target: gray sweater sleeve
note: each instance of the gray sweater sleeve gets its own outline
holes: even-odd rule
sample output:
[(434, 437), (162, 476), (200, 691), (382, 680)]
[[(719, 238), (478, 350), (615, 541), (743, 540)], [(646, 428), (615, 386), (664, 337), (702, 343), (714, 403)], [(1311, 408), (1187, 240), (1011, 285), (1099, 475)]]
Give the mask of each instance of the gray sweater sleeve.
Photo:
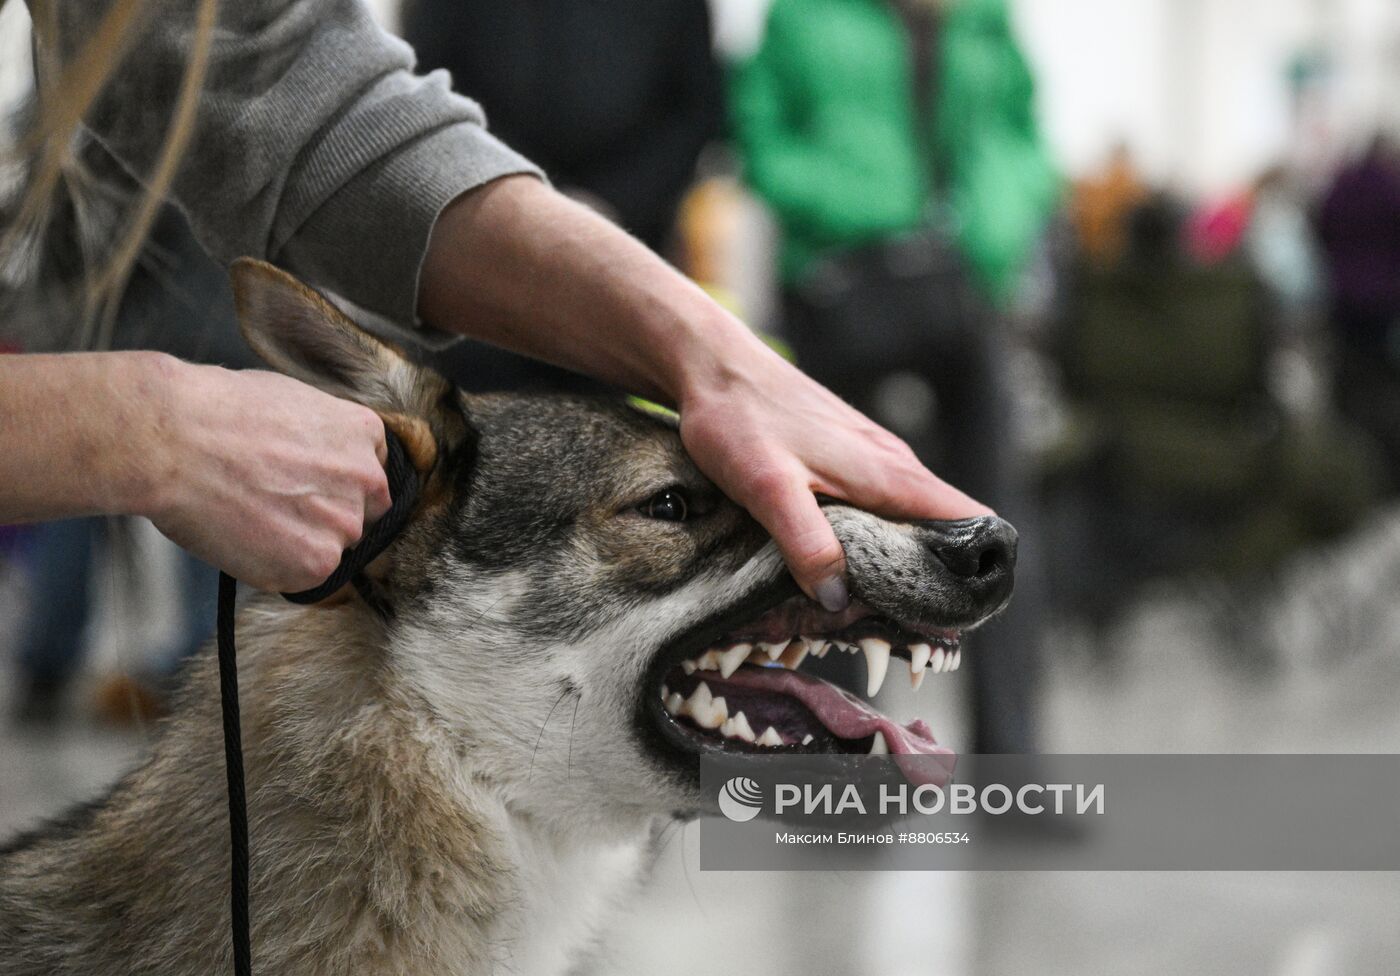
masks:
[[(504, 175), (539, 171), (486, 132), (483, 113), (475, 103), (452, 93), (445, 72), (415, 77), (412, 49), (379, 28), (360, 0), (223, 0), (197, 126), (172, 190), (203, 243), (221, 261), (248, 254), (280, 262), (307, 278), (400, 325), (415, 324), (419, 273), (432, 227), (444, 205), (463, 192)], [(102, 141), (137, 176), (150, 171), (165, 135), (194, 30), (195, 0), (152, 0), (150, 21), (87, 122)], [(64, 45), (76, 50), (109, 5), (95, 0), (72, 0), (60, 4)]]

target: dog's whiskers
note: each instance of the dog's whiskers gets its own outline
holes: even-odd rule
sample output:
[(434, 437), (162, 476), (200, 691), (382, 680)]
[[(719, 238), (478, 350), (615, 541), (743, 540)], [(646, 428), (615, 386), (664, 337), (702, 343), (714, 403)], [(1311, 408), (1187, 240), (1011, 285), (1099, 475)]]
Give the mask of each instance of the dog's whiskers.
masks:
[[(527, 772), (527, 783), (533, 773), (533, 766), (549, 722), (557, 708), (570, 693), (578, 694), (577, 689), (570, 683), (566, 682), (565, 690), (556, 699), (549, 710), (542, 725), (533, 750), (530, 763)], [(575, 717), (577, 713), (577, 704), (575, 710)]]

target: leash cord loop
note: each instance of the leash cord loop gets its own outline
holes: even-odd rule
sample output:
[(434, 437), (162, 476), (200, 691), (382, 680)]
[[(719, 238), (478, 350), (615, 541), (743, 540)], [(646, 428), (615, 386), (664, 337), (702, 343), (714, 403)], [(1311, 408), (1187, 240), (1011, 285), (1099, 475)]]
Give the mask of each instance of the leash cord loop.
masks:
[[(242, 751), (235, 634), (236, 579), (220, 572), (217, 611), (217, 650), (229, 810), (231, 871), (230, 908), (234, 976), (251, 976), (251, 946), (249, 896), (249, 840), (245, 776)], [(302, 592), (281, 594), (289, 601), (304, 605), (322, 601), (350, 582), (358, 583), (365, 568), (387, 548), (407, 524), (419, 494), (419, 479), (399, 438), (385, 426), (387, 457), (385, 468), (391, 499), (390, 509), (366, 531), (358, 543), (343, 553), (339, 566), (324, 583)]]

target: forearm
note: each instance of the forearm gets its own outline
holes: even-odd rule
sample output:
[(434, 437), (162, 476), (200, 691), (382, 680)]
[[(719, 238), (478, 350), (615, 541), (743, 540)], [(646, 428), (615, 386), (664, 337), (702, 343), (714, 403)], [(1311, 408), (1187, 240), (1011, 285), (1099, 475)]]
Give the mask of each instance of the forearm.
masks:
[(462, 196), (446, 208), (433, 233), (421, 277), (419, 310), (424, 320), (439, 328), (477, 338), (584, 373), (669, 404), (681, 404), (698, 387), (713, 388), (727, 371), (751, 357), (766, 358), (768, 350), (752, 333), (699, 288), (617, 227), (533, 178), (513, 176)]
[(105, 514), (149, 514), (155, 507), (156, 490), (167, 472), (161, 470), (162, 426), (167, 422), (170, 380), (179, 362), (162, 354), (139, 352), (54, 355), (0, 355), (0, 523)]

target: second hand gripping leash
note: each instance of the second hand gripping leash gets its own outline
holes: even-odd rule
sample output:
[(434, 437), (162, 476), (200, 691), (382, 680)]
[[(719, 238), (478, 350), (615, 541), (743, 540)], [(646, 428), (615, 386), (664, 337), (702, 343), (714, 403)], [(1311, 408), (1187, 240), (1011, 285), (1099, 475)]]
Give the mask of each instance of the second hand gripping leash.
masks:
[[(235, 976), (251, 976), (251, 948), (249, 903), (249, 851), (247, 809), (242, 751), (234, 624), (237, 580), (220, 572), (217, 614), (217, 645), (229, 805), (231, 868), (231, 925)], [(300, 604), (312, 604), (326, 599), (348, 583), (353, 584), (371, 606), (382, 612), (376, 600), (371, 600), (363, 570), (392, 543), (409, 519), (419, 492), (418, 474), (410, 462), (403, 442), (385, 425), (387, 457), (385, 468), (391, 499), (389, 511), (372, 525), (354, 547), (345, 551), (335, 572), (319, 586), (302, 592), (282, 594), (287, 600)]]

